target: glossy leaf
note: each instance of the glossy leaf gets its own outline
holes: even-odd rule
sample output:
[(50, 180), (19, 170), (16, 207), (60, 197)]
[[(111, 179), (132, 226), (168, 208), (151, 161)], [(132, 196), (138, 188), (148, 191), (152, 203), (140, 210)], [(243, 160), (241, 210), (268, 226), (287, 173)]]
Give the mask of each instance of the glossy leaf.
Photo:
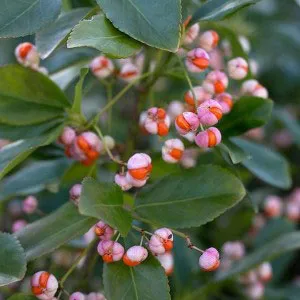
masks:
[(117, 58), (121, 58), (130, 56), (137, 52), (141, 48), (141, 44), (113, 27), (111, 23), (102, 15), (98, 15), (89, 20), (85, 20), (81, 21), (78, 25), (74, 27), (67, 42), (68, 48), (81, 47), (90, 47), (95, 48), (101, 51), (109, 56)]
[(75, 87), (75, 94), (73, 103), (72, 108), (72, 112), (80, 114), (81, 112), (82, 92), (82, 88), (83, 84), (85, 78), (88, 73), (89, 69), (85, 68), (82, 68), (80, 72), (80, 78)]
[(65, 39), (75, 25), (77, 25), (80, 20), (84, 18), (89, 11), (89, 8), (78, 8), (80, 9), (75, 9), (62, 15), (54, 22), (51, 25), (44, 28), (36, 34), (36, 46), (41, 57), (43, 59), (47, 58)]
[(68, 167), (69, 163), (66, 159), (57, 159), (55, 160), (43, 161), (35, 162), (31, 164), (26, 166), (0, 183), (0, 201), (8, 198), (9, 197), (20, 195), (26, 195), (30, 193), (35, 193), (39, 192), (45, 188), (49, 184), (59, 181), (60, 177), (63, 175), (63, 171)]
[(45, 135), (25, 140), (19, 140), (4, 147), (0, 151), (0, 179), (29, 156), (29, 155), (39, 147), (47, 145), (53, 142), (57, 138), (61, 131), (63, 127), (59, 127)]
[(111, 183), (100, 183), (95, 180), (91, 178), (86, 178), (83, 182), (83, 189), (81, 194), (79, 206), (79, 210), (81, 214), (94, 217), (103, 220), (111, 226), (116, 229), (124, 236), (126, 236), (130, 229), (132, 220), (130, 215), (123, 207), (123, 193), (121, 189), (116, 185)]
[(200, 21), (209, 20), (220, 20), (233, 13), (246, 6), (248, 6), (256, 3), (261, 0), (210, 0), (208, 1), (202, 5), (200, 7), (195, 13), (191, 21), (193, 23)]
[(63, 117), (64, 109), (69, 106), (68, 100), (61, 90), (46, 76), (33, 70), (16, 65), (9, 65), (4, 67), (0, 68), (0, 75), (1, 79), (0, 84), (0, 122), (12, 125), (27, 125), (34, 124), (53, 119), (59, 117)]
[(232, 163), (235, 164), (241, 163), (242, 161), (252, 158), (247, 153), (235, 144), (233, 143), (228, 139), (223, 139), (222, 143), (219, 146), (219, 147), (224, 155), (228, 155)]
[(26, 262), (24, 250), (21, 246), (20, 243), (14, 236), (7, 233), (0, 233), (0, 243), (1, 247), (0, 248), (0, 287), (20, 280), (25, 276), (26, 268)]
[(30, 224), (16, 234), (22, 245), (25, 250), (27, 262), (33, 260), (43, 255), (51, 252), (62, 245), (75, 238), (87, 232), (97, 221), (96, 219), (88, 217), (82, 216), (78, 213), (78, 208), (72, 203), (67, 203), (56, 211), (37, 221)]
[(245, 190), (242, 183), (230, 172), (220, 167), (212, 165), (200, 165), (197, 169), (185, 171), (167, 176), (150, 187), (143, 189), (137, 197), (135, 211), (136, 213), (150, 222), (159, 225), (168, 226), (176, 228), (182, 228), (202, 225), (214, 219), (239, 202), (245, 195)]
[(122, 262), (109, 264), (105, 264), (103, 277), (105, 293), (106, 297), (111, 300), (117, 300), (121, 299), (126, 300), (141, 300), (152, 299), (167, 300), (171, 299), (169, 292), (168, 280), (163, 269), (158, 261), (152, 256), (150, 256), (141, 264), (135, 267), (128, 267)]
[(26, 0), (28, 1), (20, 0), (16, 0), (12, 1), (6, 1), (2, 3), (0, 17), (0, 37), (15, 37), (28, 35), (34, 33), (43, 27), (49, 24), (54, 21), (57, 17), (60, 11), (61, 5), (61, 0)]
[(117, 1), (111, 0), (96, 0), (100, 7), (105, 13), (107, 17), (113, 24), (117, 28), (135, 39), (153, 47), (175, 52), (178, 48), (180, 39), (181, 9), (181, 4), (179, 0), (163, 0), (165, 1), (155, 0), (150, 1), (142, 0), (121, 0)]
[(284, 235), (268, 243), (265, 243), (265, 245), (251, 253), (245, 257), (239, 262), (233, 265), (233, 267), (227, 272), (220, 273), (217, 280), (222, 280), (226, 279), (230, 277), (236, 276), (249, 270), (252, 269), (261, 263), (265, 261), (269, 261), (285, 253), (296, 250), (300, 248), (300, 232), (293, 232)]
[(267, 183), (280, 188), (286, 189), (291, 186), (291, 176), (288, 163), (286, 159), (280, 154), (262, 145), (257, 144), (249, 141), (238, 138), (233, 138), (232, 140), (234, 144), (243, 149), (247, 154), (251, 156), (251, 159), (244, 160), (242, 163), (247, 169), (259, 178)]
[(45, 134), (50, 131), (55, 129), (57, 127), (64, 122), (64, 118), (58, 119), (60, 118), (53, 119), (55, 120), (40, 123), (38, 124), (21, 126), (4, 124), (0, 123), (0, 138), (3, 139), (8, 139), (11, 141), (16, 141), (16, 140), (32, 138)]
[(253, 128), (261, 127), (267, 123), (271, 115), (273, 104), (272, 100), (255, 97), (242, 97), (235, 103), (233, 108), (231, 112), (223, 117), (218, 126), (222, 132), (222, 136), (226, 137), (240, 135), (244, 133)]

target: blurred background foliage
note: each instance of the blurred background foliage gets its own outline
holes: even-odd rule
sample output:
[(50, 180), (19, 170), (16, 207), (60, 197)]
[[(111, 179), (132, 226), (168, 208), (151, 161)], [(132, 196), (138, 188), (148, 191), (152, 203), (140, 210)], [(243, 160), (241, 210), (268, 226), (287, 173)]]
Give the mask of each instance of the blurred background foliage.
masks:
[[(250, 57), (258, 62), (258, 80), (270, 91), (270, 98), (274, 100), (275, 107), (272, 119), (265, 129), (264, 143), (282, 152), (291, 163), (293, 186), (290, 191), (281, 191), (268, 187), (259, 180), (251, 176), (245, 169), (239, 168), (240, 175), (248, 184), (249, 198), (213, 222), (203, 226), (199, 229), (190, 231), (195, 243), (204, 247), (212, 245), (219, 249), (226, 240), (243, 240), (250, 251), (284, 233), (293, 231), (296, 225), (283, 218), (270, 221), (254, 239), (247, 235), (254, 215), (253, 202), (260, 205), (265, 196), (271, 193), (286, 196), (294, 187), (300, 187), (300, 157), (299, 153), (300, 137), (300, 124), (293, 120), (300, 117), (300, 0), (263, 0), (255, 5), (238, 12), (220, 23), (230, 28), (238, 35), (246, 36), (251, 42)], [(18, 200), (28, 193), (35, 193), (41, 204), (40, 209), (47, 214), (66, 202), (69, 187), (82, 176), (82, 168), (78, 165), (71, 165), (66, 159), (62, 164), (63, 149), (53, 145), (38, 150), (31, 159), (18, 168), (18, 172), (25, 172), (25, 166), (32, 165), (34, 160), (40, 160), (41, 167), (29, 176), (34, 176), (43, 170), (43, 159), (53, 158), (51, 180), (35, 182), (30, 186), (19, 186), (18, 178), (9, 178), (0, 184), (0, 200), (13, 199), (9, 203), (5, 201), (0, 202), (2, 212), (15, 205), (16, 215), (18, 214)], [(240, 285), (235, 281), (230, 280), (226, 282), (205, 284), (210, 281), (210, 276), (204, 273), (198, 273), (197, 256), (186, 248), (182, 240), (176, 240), (175, 249), (175, 271), (170, 281), (174, 298), (179, 300), (198, 299), (244, 299)], [(83, 48), (71, 49), (61, 47), (41, 63), (49, 69), (51, 78), (57, 82), (66, 92), (69, 97), (73, 97), (73, 92), (80, 68), (98, 54), (97, 50)], [(296, 278), (300, 276), (300, 254), (295, 252), (278, 258), (272, 262), (274, 273), (274, 277), (268, 285), (265, 299), (300, 299), (300, 287), (294, 284)], [(107, 132), (120, 142), (125, 142), (132, 129), (130, 126), (132, 119), (130, 112), (130, 105), (127, 100), (136, 96), (129, 93), (124, 99), (123, 103), (113, 110), (113, 123), (107, 126)], [(88, 118), (106, 101), (103, 86), (99, 85), (94, 77), (89, 74), (85, 82), (84, 91), (84, 111)], [(34, 41), (34, 36), (15, 39), (0, 39), (0, 65), (15, 62), (14, 49), (22, 41)], [(163, 89), (158, 85), (153, 98), (157, 101), (169, 101), (180, 98), (187, 87), (185, 83), (174, 80), (177, 85), (170, 90), (165, 88), (164, 82), (160, 83)], [(47, 256), (29, 265), (29, 272), (38, 268), (48, 267), (50, 272), (56, 272), (57, 276), (64, 273), (65, 266), (59, 264), (52, 254), (52, 260)], [(273, 135), (281, 129), (287, 129), (292, 139), (292, 144), (284, 148), (274, 144)], [(168, 166), (158, 158), (152, 178), (158, 178), (174, 170), (178, 166)], [(203, 1), (198, 0), (183, 0), (184, 14), (187, 16), (196, 10)], [(116, 170), (103, 163), (98, 172), (100, 180), (109, 180)], [(87, 284), (91, 274), (86, 278), (78, 273), (76, 286), (84, 291), (89, 289)], [(92, 287), (99, 289), (98, 279), (101, 275), (102, 263), (98, 260)], [(80, 241), (74, 241), (59, 251), (71, 251), (75, 255), (80, 247)], [(73, 7), (93, 6), (96, 2), (92, 0), (72, 0)], [(200, 156), (199, 161), (206, 163), (220, 159), (208, 153)], [(7, 229), (11, 226), (10, 221), (4, 218), (1, 213), (1, 229)], [(2, 289), (4, 298), (16, 290), (14, 286)], [(145, 148), (146, 140), (140, 139), (138, 144)], [(154, 140), (150, 139), (153, 149), (159, 149)], [(27, 290), (26, 282), (19, 288)], [(88, 265), (84, 270), (83, 275), (87, 274)], [(0, 138), (5, 138), (4, 133), (0, 133)], [(90, 262), (96, 258), (89, 257)], [(58, 188), (59, 183), (63, 188)], [(21, 176), (27, 177), (26, 173)]]

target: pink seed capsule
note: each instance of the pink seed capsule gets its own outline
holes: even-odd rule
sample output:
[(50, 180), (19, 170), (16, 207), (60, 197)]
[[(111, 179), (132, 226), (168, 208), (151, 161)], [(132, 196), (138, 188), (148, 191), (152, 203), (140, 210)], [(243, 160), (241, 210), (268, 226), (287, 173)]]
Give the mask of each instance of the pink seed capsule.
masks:
[(203, 83), (203, 87), (208, 93), (213, 94), (219, 94), (224, 93), (228, 86), (229, 81), (227, 75), (224, 73), (218, 70), (214, 70), (216, 71), (211, 71), (206, 77)]
[(246, 293), (249, 298), (254, 300), (263, 298), (264, 292), (264, 285), (260, 282), (258, 281), (248, 286), (246, 290)]
[(197, 164), (197, 159), (199, 155), (199, 153), (198, 149), (189, 148), (191, 149), (186, 149), (183, 153), (183, 155), (181, 159), (180, 163), (183, 167), (189, 169), (187, 168), (192, 168), (196, 166)]
[(297, 222), (300, 220), (300, 205), (296, 202), (294, 201), (290, 201), (286, 204), (285, 213), (288, 219), (292, 221)]
[(144, 127), (147, 132), (151, 134), (156, 134), (160, 136), (165, 136), (169, 133), (170, 121), (170, 117), (167, 115), (165, 110), (161, 108), (153, 107), (147, 110), (147, 116), (144, 122)]
[(75, 292), (71, 294), (69, 298), (69, 300), (85, 300), (85, 295), (83, 293), (79, 292)]
[(183, 154), (184, 150), (184, 145), (181, 140), (177, 139), (170, 139), (165, 142), (163, 147), (162, 148), (162, 159), (168, 163), (175, 163), (179, 162)]
[(16, 220), (12, 225), (12, 232), (15, 233), (23, 229), (27, 224), (27, 222), (25, 220), (21, 219), (20, 220)]
[(264, 98), (268, 98), (268, 93), (267, 89), (260, 84), (257, 80), (251, 79), (252, 80), (248, 80), (243, 83), (241, 89), (241, 94), (243, 95), (247, 95), (259, 97)]
[(207, 126), (211, 126), (216, 124), (221, 119), (223, 114), (221, 105), (216, 101), (214, 100), (208, 100), (203, 103), (198, 107), (197, 112), (200, 123)]
[[(197, 86), (193, 88), (194, 93), (196, 98), (196, 102), (197, 106), (208, 100), (212, 99), (212, 94), (208, 93), (202, 86)], [(192, 91), (190, 90), (186, 92), (184, 96), (184, 99), (186, 103), (192, 106), (195, 106), (195, 103)]]
[(137, 153), (132, 156), (128, 161), (127, 165), (128, 171), (126, 174), (126, 178), (129, 183), (136, 187), (139, 187), (144, 185), (149, 177), (152, 169), (151, 158), (147, 154), (141, 153)]
[(226, 114), (230, 112), (233, 106), (233, 100), (232, 96), (228, 93), (221, 93), (223, 94), (218, 94), (215, 98), (216, 101), (221, 105), (223, 114)]
[(200, 124), (198, 117), (195, 113), (191, 112), (184, 112), (184, 113), (178, 116), (177, 117), (175, 121), (175, 126), (179, 134), (184, 135), (192, 131), (196, 131), (198, 128)]
[(136, 79), (139, 75), (139, 70), (137, 66), (131, 63), (125, 63), (121, 68), (119, 75), (120, 78), (127, 82), (130, 82)]
[(105, 296), (101, 293), (97, 293), (94, 292), (90, 293), (89, 293), (86, 298), (86, 300), (106, 300)]
[(101, 254), (103, 261), (107, 263), (111, 263), (116, 261), (120, 261), (122, 258), (124, 254), (124, 247), (119, 243), (114, 241), (108, 240), (102, 240), (98, 245), (97, 250), (100, 256)]
[(131, 246), (133, 247), (129, 248), (123, 257), (123, 260), (124, 264), (125, 264), (132, 267), (135, 266), (139, 265), (142, 262), (148, 257), (148, 253), (147, 249), (141, 246)]
[(31, 281), (31, 290), (34, 295), (38, 298), (44, 300), (48, 300), (53, 299), (54, 296), (58, 288), (58, 282), (56, 278), (51, 274), (45, 271), (39, 271), (32, 276)]
[(60, 137), (59, 138), (59, 142), (67, 146), (71, 145), (76, 137), (76, 133), (74, 129), (70, 127), (66, 126), (68, 127), (64, 127), (63, 131)]
[(223, 245), (222, 250), (225, 256), (232, 260), (239, 260), (244, 257), (245, 253), (245, 247), (243, 243), (239, 241), (235, 241), (231, 242), (227, 242)]
[(28, 214), (31, 214), (35, 212), (38, 206), (38, 202), (36, 198), (36, 197), (29, 195), (31, 196), (26, 197), (23, 202), (22, 204), (23, 208), (23, 211)]
[(239, 281), (242, 283), (247, 285), (252, 284), (258, 282), (258, 276), (256, 271), (255, 270), (251, 270), (243, 274), (239, 277)]
[(208, 68), (209, 64), (210, 58), (207, 52), (203, 49), (199, 48), (195, 48), (187, 53), (187, 57), (185, 62), (186, 64), (186, 66), (189, 72), (199, 73), (204, 71)]
[(220, 50), (216, 48), (209, 52), (210, 58), (210, 68), (214, 70), (221, 70), (225, 69), (224, 60), (224, 56), (221, 50)]
[(204, 131), (199, 132), (196, 136), (195, 138), (195, 142), (199, 147), (204, 148), (209, 148), (214, 147), (220, 143), (221, 141), (221, 135), (220, 131), (216, 128), (214, 127), (210, 127), (210, 128)]
[(104, 56), (99, 56), (95, 58), (91, 61), (90, 68), (92, 72), (97, 78), (101, 79), (105, 78), (109, 76), (113, 73), (114, 69), (114, 66), (112, 61), (106, 57)]
[(244, 58), (240, 57), (239, 57), (229, 61), (227, 67), (228, 67), (228, 71), (229, 77), (233, 78), (231, 79), (239, 80), (243, 79), (247, 76), (249, 67), (247, 62)]
[(157, 258), (161, 264), (164, 269), (167, 276), (169, 276), (173, 273), (174, 267), (174, 260), (173, 256), (171, 252), (165, 252), (164, 254), (158, 255), (157, 254)]
[(94, 227), (94, 231), (97, 236), (102, 240), (109, 240), (113, 237), (114, 233), (114, 229), (107, 224), (102, 221), (99, 221)]
[(154, 255), (159, 255), (171, 250), (173, 247), (173, 235), (171, 230), (167, 228), (161, 228), (157, 230), (156, 230), (152, 236), (149, 242), (149, 248), (153, 254)]
[(200, 25), (197, 23), (196, 23), (193, 25), (186, 31), (183, 43), (186, 44), (184, 45), (190, 44), (197, 38), (200, 30)]
[(115, 183), (119, 186), (120, 186), (123, 191), (126, 191), (132, 188), (132, 184), (129, 182), (126, 176), (126, 174), (120, 174), (120, 173), (115, 175)]
[(281, 215), (282, 211), (282, 201), (280, 197), (274, 195), (270, 195), (265, 199), (264, 206), (264, 211), (266, 215), (267, 216), (272, 218), (274, 217), (278, 217)]
[(206, 249), (199, 259), (199, 267), (205, 271), (213, 271), (215, 270), (219, 267), (220, 263), (218, 250), (212, 247), (207, 249)]
[(10, 144), (10, 141), (5, 139), (0, 139), (0, 150), (7, 145)]
[(256, 128), (254, 128), (250, 130), (245, 133), (245, 136), (251, 139), (259, 141), (263, 140), (265, 135), (264, 128), (260, 127)]
[(18, 62), (23, 65), (27, 67), (31, 67), (32, 68), (37, 69), (39, 65), (40, 59), (39, 55), (35, 46), (32, 44), (28, 42), (23, 43), (19, 44), (15, 50), (15, 55)]
[(82, 185), (80, 184), (75, 184), (70, 190), (69, 192), (70, 200), (73, 201), (73, 202), (77, 207), (79, 203), (82, 190)]
[(267, 282), (271, 280), (272, 278), (272, 267), (270, 263), (268, 262), (264, 262), (257, 268), (257, 272), (259, 279), (263, 281), (263, 282)]
[(211, 51), (218, 46), (219, 40), (219, 36), (217, 32), (212, 30), (211, 30), (204, 32), (200, 37), (199, 43), (200, 47), (209, 52)]
[(171, 120), (175, 120), (175, 118), (179, 115), (184, 112), (184, 104), (182, 102), (175, 100), (171, 102), (170, 103), (168, 107), (168, 111), (167, 111), (169, 116)]
[(77, 136), (70, 149), (71, 156), (75, 159), (79, 161), (83, 164), (88, 166), (89, 165), (93, 164), (95, 160), (99, 157), (100, 153), (103, 149), (103, 147), (102, 143), (97, 135), (93, 132), (87, 131), (89, 132), (84, 132), (78, 136)]

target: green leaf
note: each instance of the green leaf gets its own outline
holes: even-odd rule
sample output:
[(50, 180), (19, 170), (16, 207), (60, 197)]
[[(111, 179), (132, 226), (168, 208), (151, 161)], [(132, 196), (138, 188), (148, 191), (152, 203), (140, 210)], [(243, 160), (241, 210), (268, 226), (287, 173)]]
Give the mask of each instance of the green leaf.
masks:
[(180, 0), (164, 0), (163, 2), (159, 0), (145, 1), (147, 0), (121, 0), (117, 1), (111, 0), (97, 0), (97, 2), (108, 18), (116, 28), (137, 40), (150, 46), (174, 52), (178, 49), (180, 38), (181, 10), (181, 5)]
[(35, 300), (38, 299), (34, 296), (29, 294), (19, 293), (17, 294), (16, 294), (8, 298), (8, 300)]
[(89, 20), (85, 20), (81, 21), (78, 25), (74, 27), (67, 42), (68, 48), (81, 47), (92, 47), (97, 49), (101, 51), (109, 56), (116, 58), (122, 58), (130, 56), (140, 50), (141, 44), (113, 27), (111, 23), (102, 15), (98, 15)]
[(104, 265), (104, 270), (103, 277), (105, 293), (106, 297), (111, 300), (144, 300), (149, 299), (170, 300), (168, 281), (164, 271), (159, 262), (151, 255), (143, 263), (135, 267), (128, 267), (122, 262), (107, 264)]
[(224, 137), (235, 136), (240, 135), (244, 133), (253, 128), (261, 127), (267, 123), (271, 115), (273, 105), (273, 101), (269, 99), (265, 99), (256, 97), (242, 97), (235, 103), (231, 112), (227, 115), (225, 115), (219, 123), (219, 127)]
[(50, 130), (52, 130), (57, 127), (64, 122), (64, 121), (63, 117), (62, 119), (56, 119), (49, 121), (37, 124), (31, 125), (20, 126), (4, 124), (0, 123), (0, 138), (3, 139), (8, 139), (12, 141), (15, 141), (21, 139), (26, 139), (36, 137), (44, 134)]
[(25, 140), (19, 140), (4, 147), (0, 151), (0, 179), (13, 169), (13, 168), (19, 164), (24, 160), (34, 151), (39, 147), (47, 145), (53, 142), (58, 136), (62, 130), (62, 126), (58, 127), (46, 135)]
[(41, 57), (43, 59), (47, 58), (65, 39), (72, 29), (80, 20), (84, 18), (89, 11), (89, 8), (78, 8), (80, 9), (75, 9), (63, 14), (54, 22), (50, 25), (37, 32), (35, 39), (36, 43), (36, 46)]
[(69, 106), (68, 100), (61, 90), (46, 76), (29, 68), (25, 68), (17, 65), (10, 65), (0, 68), (0, 75), (1, 79), (0, 84), (0, 122), (12, 125), (28, 125), (42, 122), (63, 116), (65, 108)]
[(283, 156), (276, 152), (262, 145), (257, 144), (249, 141), (238, 138), (231, 138), (232, 142), (244, 150), (247, 154), (251, 156), (251, 159), (245, 160), (242, 163), (247, 169), (259, 178), (269, 184), (283, 189), (288, 189), (291, 185), (291, 176), (288, 162)]
[(80, 215), (76, 206), (72, 203), (67, 203), (56, 211), (37, 221), (28, 225), (22, 230), (16, 234), (22, 245), (25, 250), (27, 262), (33, 260), (41, 256), (51, 252), (62, 245), (75, 238), (85, 233), (98, 221), (93, 218), (85, 217)]
[(150, 187), (143, 189), (137, 197), (135, 210), (137, 214), (146, 219), (150, 222), (159, 225), (168, 226), (176, 228), (184, 228), (194, 226), (199, 226), (211, 221), (242, 200), (245, 195), (245, 190), (240, 180), (227, 170), (217, 166), (211, 165), (200, 165), (197, 169), (185, 171), (167, 176)]
[(82, 89), (83, 83), (85, 78), (88, 73), (89, 69), (87, 68), (83, 68), (80, 72), (80, 78), (75, 87), (75, 92), (74, 101), (72, 107), (72, 111), (75, 113), (81, 114), (82, 93)]
[(210, 20), (220, 20), (233, 13), (246, 6), (248, 6), (256, 3), (261, 0), (209, 0), (200, 7), (195, 13), (192, 18), (191, 23), (195, 23), (199, 21)]
[(5, 179), (4, 181), (0, 182), (0, 201), (14, 196), (40, 192), (42, 190), (49, 184), (59, 181), (60, 177), (63, 175), (63, 171), (68, 167), (69, 163), (65, 158), (53, 160), (35, 162), (29, 165), (27, 165), (16, 173)]
[(217, 277), (218, 280), (222, 280), (226, 279), (230, 277), (236, 276), (249, 270), (254, 268), (258, 265), (265, 261), (269, 261), (285, 253), (296, 250), (300, 248), (300, 232), (293, 232), (284, 235), (268, 243), (266, 243), (260, 248), (251, 253), (245, 257), (239, 262), (237, 263), (227, 272), (220, 273)]
[(229, 157), (232, 163), (235, 164), (241, 163), (243, 161), (251, 158), (249, 154), (248, 154), (243, 150), (235, 144), (228, 139), (223, 139), (222, 143), (218, 146), (221, 150), (222, 154), (228, 154)]
[(57, 17), (60, 11), (61, 4), (61, 0), (31, 0), (27, 1), (21, 0), (16, 0), (12, 1), (8, 1), (2, 2), (2, 6), (0, 18), (0, 37), (14, 37), (23, 36), (35, 33), (38, 30), (54, 21)]
[(300, 145), (300, 125), (298, 121), (288, 112), (282, 108), (278, 109), (277, 108), (274, 112), (275, 117), (280, 120), (289, 131), (292, 135), (295, 142), (299, 147)]
[(81, 214), (94, 217), (103, 220), (111, 226), (119, 231), (123, 236), (127, 235), (131, 228), (132, 219), (130, 215), (123, 207), (123, 192), (117, 185), (109, 183), (100, 183), (95, 180), (91, 178), (86, 178), (83, 182), (83, 188), (80, 199), (79, 206), (79, 210)]
[(26, 262), (24, 250), (21, 246), (19, 241), (12, 235), (5, 233), (0, 232), (0, 246), (1, 244), (0, 251), (0, 287), (20, 280), (25, 276), (26, 270)]

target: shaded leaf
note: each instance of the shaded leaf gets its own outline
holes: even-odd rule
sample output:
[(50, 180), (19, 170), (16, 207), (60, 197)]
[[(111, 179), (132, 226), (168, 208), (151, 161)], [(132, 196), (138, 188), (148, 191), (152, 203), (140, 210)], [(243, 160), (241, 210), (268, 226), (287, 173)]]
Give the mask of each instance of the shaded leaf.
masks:
[(291, 186), (291, 176), (288, 163), (286, 159), (280, 154), (262, 145), (257, 144), (249, 141), (238, 138), (232, 138), (232, 142), (244, 150), (247, 154), (251, 156), (251, 159), (244, 160), (242, 163), (247, 169), (259, 178), (267, 183), (280, 188), (286, 189)]
[(242, 200), (245, 195), (245, 190), (240, 180), (227, 170), (217, 166), (211, 165), (200, 165), (197, 169), (185, 171), (167, 176), (151, 186), (142, 190), (137, 196), (136, 203), (135, 212), (142, 217), (155, 224), (177, 228), (182, 228), (194, 226), (199, 226), (211, 221)]
[(50, 25), (40, 31), (36, 35), (36, 46), (40, 55), (43, 60), (50, 55), (64, 40), (70, 32), (75, 25), (89, 12), (89, 8), (80, 8), (78, 9), (74, 9), (61, 15), (57, 20)]
[(117, 300), (121, 299), (126, 300), (144, 300), (151, 299), (167, 300), (171, 299), (169, 292), (168, 280), (163, 269), (158, 261), (151, 255), (141, 264), (135, 267), (129, 267), (122, 262), (119, 262), (111, 264), (105, 264), (103, 276), (105, 292), (106, 297), (111, 300)]
[(97, 221), (96, 219), (82, 216), (78, 213), (77, 207), (72, 203), (67, 203), (56, 211), (37, 221), (28, 225), (16, 234), (22, 245), (25, 250), (27, 262), (33, 260), (41, 256), (51, 252), (69, 241), (87, 232)]
[(8, 145), (4, 147), (0, 150), (0, 179), (29, 156), (29, 155), (39, 147), (47, 145), (53, 142), (58, 136), (62, 130), (63, 126), (58, 127), (46, 135), (25, 140), (19, 140)]
[(0, 37), (15, 37), (28, 35), (34, 33), (43, 27), (54, 21), (57, 17), (60, 11), (61, 5), (61, 0), (30, 0), (26, 1), (22, 0), (15, 0), (13, 1), (6, 1), (2, 4), (0, 16)]
[(269, 99), (257, 98), (259, 97), (244, 96), (246, 97), (242, 97), (235, 103), (231, 112), (223, 117), (219, 123), (219, 127), (222, 133), (222, 136), (227, 137), (240, 135), (244, 133), (253, 128), (261, 127), (267, 123), (271, 115), (273, 105), (273, 101)]
[(30, 193), (35, 193), (39, 192), (44, 189), (47, 185), (57, 181), (63, 175), (63, 171), (68, 167), (69, 163), (66, 159), (59, 159), (55, 160), (43, 161), (35, 162), (26, 166), (0, 183), (0, 201), (12, 196), (21, 195), (26, 195)]
[(74, 27), (67, 42), (68, 48), (83, 47), (83, 46), (96, 48), (109, 56), (117, 58), (127, 57), (132, 55), (138, 51), (141, 47), (140, 43), (132, 39), (112, 26), (112, 24), (102, 15), (98, 15), (89, 20), (85, 20), (81, 21), (78, 25)]
[(111, 183), (101, 183), (91, 178), (86, 178), (83, 182), (83, 189), (81, 194), (79, 206), (79, 210), (81, 214), (94, 217), (100, 219), (102, 219), (111, 226), (116, 229), (125, 237), (131, 228), (132, 219), (130, 215), (123, 207), (123, 193), (121, 189), (116, 185)]
[(26, 262), (24, 250), (21, 246), (19, 241), (12, 235), (5, 233), (0, 232), (0, 246), (1, 244), (0, 251), (0, 287), (20, 280), (25, 276), (26, 268)]
[(34, 296), (29, 294), (19, 293), (17, 294), (16, 294), (8, 298), (8, 300), (35, 300), (38, 299)]
[(150, 46), (175, 52), (178, 48), (180, 39), (181, 9), (181, 5), (179, 0), (166, 0), (162, 1), (158, 0), (147, 1), (129, 0), (121, 0), (117, 1), (109, 0), (96, 0), (100, 7), (105, 13), (107, 17), (113, 24), (117, 28), (135, 39), (144, 43)]

